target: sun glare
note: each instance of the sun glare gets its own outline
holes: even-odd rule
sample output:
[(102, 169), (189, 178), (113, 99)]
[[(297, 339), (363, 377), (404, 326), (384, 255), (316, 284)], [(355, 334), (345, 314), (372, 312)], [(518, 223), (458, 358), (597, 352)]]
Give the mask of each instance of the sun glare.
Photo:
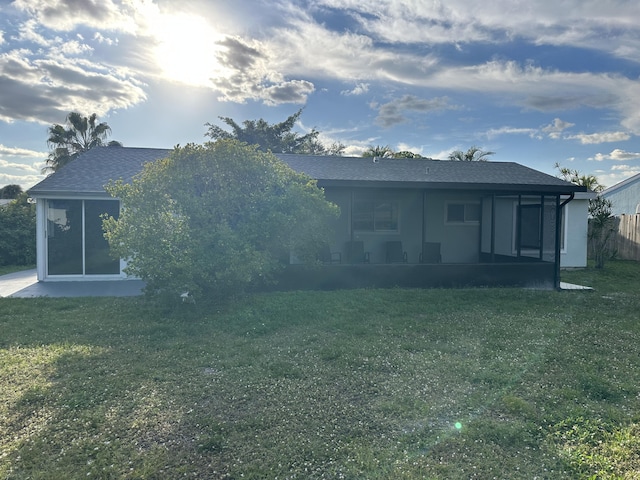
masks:
[(163, 15), (162, 20), (158, 22), (156, 34), (159, 40), (156, 50), (156, 60), (166, 78), (174, 81), (196, 86), (203, 86), (210, 85), (210, 78), (214, 77), (219, 70), (219, 66), (215, 53), (217, 49), (216, 42), (222, 38), (202, 17), (189, 14), (176, 14), (174, 15)]

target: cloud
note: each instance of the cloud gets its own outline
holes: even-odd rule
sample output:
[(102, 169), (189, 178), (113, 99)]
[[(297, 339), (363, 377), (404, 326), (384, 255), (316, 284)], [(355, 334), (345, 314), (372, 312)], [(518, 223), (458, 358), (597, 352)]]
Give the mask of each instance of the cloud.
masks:
[(627, 132), (601, 132), (603, 133), (587, 134), (579, 134), (565, 137), (568, 139), (575, 139), (580, 140), (580, 144), (598, 144), (603, 143), (625, 141), (632, 137)]
[(45, 38), (42, 34), (37, 31), (38, 27), (38, 24), (35, 19), (30, 19), (20, 25), (19, 30), (19, 35), (17, 38), (18, 41), (27, 42), (31, 42), (41, 46), (51, 46), (53, 42), (52, 40)]
[(48, 154), (45, 152), (39, 152), (27, 149), (12, 147), (8, 147), (0, 143), (0, 156), (35, 157), (40, 157), (45, 158)]
[(250, 99), (264, 102), (269, 105), (276, 105), (288, 103), (304, 104), (308, 96), (316, 90), (312, 82), (302, 79), (286, 79), (278, 70), (271, 68), (272, 60), (268, 45), (255, 41), (246, 41), (236, 37), (228, 37), (217, 44), (223, 48), (218, 54), (218, 61), (225, 69), (224, 74), (212, 79), (215, 89), (221, 93), (220, 100), (243, 103)]
[(542, 128), (542, 131), (548, 134), (549, 138), (556, 139), (560, 138), (561, 133), (565, 130), (575, 125), (575, 124), (568, 122), (563, 121), (559, 118), (555, 118), (552, 124), (546, 126)]
[(348, 96), (358, 96), (367, 93), (369, 90), (369, 84), (367, 83), (357, 83), (355, 87), (351, 90), (345, 90), (341, 91), (341, 95)]
[(93, 39), (97, 41), (98, 43), (102, 44), (106, 44), (110, 46), (118, 43), (118, 41), (105, 36), (100, 32), (95, 32)]
[(0, 158), (0, 168), (4, 169), (5, 168), (9, 168), (18, 170), (22, 170), (28, 172), (38, 172), (34, 166), (21, 163), (9, 162)]
[(612, 171), (633, 172), (631, 173), (634, 175), (639, 172), (640, 172), (640, 167), (627, 165), (613, 165), (611, 168)]
[(611, 153), (607, 154), (598, 153), (593, 157), (588, 160), (602, 161), (607, 160), (620, 161), (624, 162), (625, 161), (640, 159), (640, 152), (629, 152), (619, 149), (614, 149)]
[(522, 135), (520, 134), (528, 135), (533, 138), (537, 134), (538, 130), (531, 128), (523, 128), (509, 127), (505, 126), (500, 128), (494, 129), (490, 129), (486, 134), (489, 139), (502, 135)]
[(252, 45), (237, 37), (229, 37), (217, 43), (225, 49), (217, 56), (220, 64), (232, 70), (236, 70), (241, 71), (247, 69), (254, 68), (258, 62), (264, 61), (267, 57), (265, 53), (261, 52), (259, 44)]
[(621, 57), (636, 60), (640, 55), (640, 41), (637, 34), (637, 27), (630, 19), (637, 18), (638, 10), (637, 3), (620, 0), (613, 0), (607, 3), (570, 0), (563, 2), (530, 2), (507, 0), (471, 4), (466, 0), (448, 0), (444, 2), (399, 2), (392, 0), (317, 0), (317, 4), (339, 10), (352, 16), (362, 28), (381, 42), (399, 44), (403, 43), (450, 44), (460, 49), (473, 42), (492, 43), (504, 43), (518, 38), (537, 45), (571, 46), (605, 51)]
[(59, 122), (70, 111), (75, 110), (103, 115), (111, 109), (126, 108), (141, 102), (146, 98), (140, 82), (123, 72), (81, 59), (73, 60), (59, 56), (46, 59), (40, 58), (31, 51), (22, 49), (0, 54), (0, 120), (6, 121), (21, 120), (43, 123)]
[(423, 99), (410, 95), (406, 95), (401, 98), (387, 103), (380, 106), (378, 110), (378, 115), (375, 120), (377, 124), (385, 127), (389, 127), (406, 122), (408, 119), (404, 113), (408, 111), (425, 113), (447, 109), (454, 109), (448, 103), (448, 98), (444, 97), (428, 99)]
[(62, 44), (60, 49), (63, 54), (72, 56), (79, 55), (92, 52), (94, 48), (84, 43), (82, 43), (76, 40), (73, 40)]
[[(12, 6), (30, 14), (41, 24), (53, 30), (68, 31), (79, 25), (105, 30), (135, 31), (132, 14), (134, 13), (132, 8), (128, 8), (129, 2), (124, 2), (119, 5), (112, 0), (15, 0)], [(132, 1), (130, 5), (135, 5)]]
[(21, 186), (25, 190), (31, 187), (40, 181), (43, 180), (44, 176), (35, 174), (29, 175), (17, 175), (5, 173), (0, 172), (0, 184), (5, 185), (13, 184), (17, 184)]
[(268, 86), (262, 89), (260, 97), (268, 104), (275, 105), (286, 103), (291, 103), (302, 104), (306, 102), (307, 96), (315, 90), (313, 83), (302, 80), (294, 80), (286, 82), (281, 82), (275, 85)]

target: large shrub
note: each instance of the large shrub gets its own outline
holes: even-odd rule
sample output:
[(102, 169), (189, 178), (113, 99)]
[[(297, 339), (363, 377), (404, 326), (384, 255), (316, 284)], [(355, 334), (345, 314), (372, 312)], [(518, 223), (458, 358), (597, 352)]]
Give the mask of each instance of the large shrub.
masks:
[(105, 231), (113, 252), (128, 261), (127, 272), (146, 280), (148, 292), (177, 294), (186, 290), (197, 296), (225, 296), (257, 284), (271, 281), (293, 251), (302, 259), (312, 259), (319, 243), (327, 238), (329, 221), (338, 213), (337, 207), (327, 202), (322, 191), (310, 177), (296, 173), (273, 155), (235, 141), (223, 140), (213, 143), (176, 147), (168, 158), (147, 165), (131, 184), (116, 182), (107, 187), (108, 192), (121, 199), (123, 209), (118, 220), (111, 218), (105, 220)]
[(27, 193), (22, 193), (13, 201), (6, 205), (0, 207), (0, 265), (30, 265), (35, 264), (36, 258), (36, 224), (35, 205), (31, 204), (27, 201)]

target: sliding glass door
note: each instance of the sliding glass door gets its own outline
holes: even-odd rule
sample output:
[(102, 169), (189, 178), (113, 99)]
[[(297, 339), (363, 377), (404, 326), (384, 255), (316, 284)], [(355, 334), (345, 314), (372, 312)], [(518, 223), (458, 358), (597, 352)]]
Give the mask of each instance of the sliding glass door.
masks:
[(120, 273), (120, 260), (112, 258), (109, 254), (108, 243), (103, 235), (102, 224), (102, 215), (106, 214), (117, 218), (119, 210), (119, 202), (112, 200), (47, 200), (47, 275), (116, 275)]

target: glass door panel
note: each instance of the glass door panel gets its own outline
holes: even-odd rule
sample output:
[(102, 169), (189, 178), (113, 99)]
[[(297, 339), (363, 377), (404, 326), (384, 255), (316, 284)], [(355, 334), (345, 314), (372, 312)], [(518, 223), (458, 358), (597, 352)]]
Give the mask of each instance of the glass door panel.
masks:
[(109, 253), (109, 246), (107, 241), (104, 237), (104, 232), (102, 228), (102, 215), (107, 214), (117, 219), (119, 211), (119, 202), (106, 200), (85, 200), (85, 274), (89, 275), (94, 274), (120, 274), (120, 261), (111, 257)]
[(82, 242), (82, 200), (49, 200), (47, 212), (47, 255), (48, 259), (47, 266), (49, 275), (70, 275), (83, 273)]

